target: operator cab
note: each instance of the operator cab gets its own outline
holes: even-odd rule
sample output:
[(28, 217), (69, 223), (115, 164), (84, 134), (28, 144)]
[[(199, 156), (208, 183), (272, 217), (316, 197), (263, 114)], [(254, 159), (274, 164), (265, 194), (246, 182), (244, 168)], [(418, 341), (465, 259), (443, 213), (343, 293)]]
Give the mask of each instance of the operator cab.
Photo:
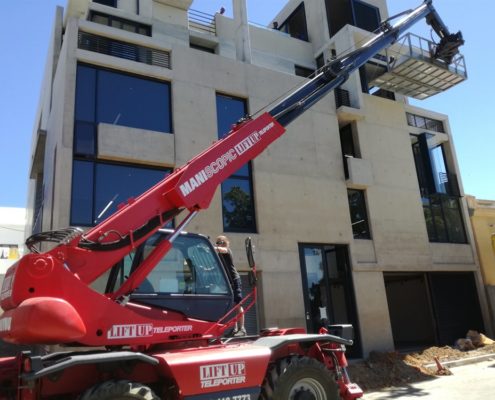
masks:
[[(205, 236), (189, 233), (181, 233), (173, 243), (173, 247), (155, 267), (131, 296), (130, 300), (135, 303), (143, 304), (148, 306), (180, 312), (190, 318), (212, 321), (216, 321), (231, 309), (233, 305), (233, 294), (225, 271), (217, 254), (209, 240)], [(112, 292), (118, 289), (129, 275), (143, 262), (157, 244), (166, 238), (172, 231), (163, 229), (152, 236), (143, 244), (113, 267), (108, 278), (106, 292)]]

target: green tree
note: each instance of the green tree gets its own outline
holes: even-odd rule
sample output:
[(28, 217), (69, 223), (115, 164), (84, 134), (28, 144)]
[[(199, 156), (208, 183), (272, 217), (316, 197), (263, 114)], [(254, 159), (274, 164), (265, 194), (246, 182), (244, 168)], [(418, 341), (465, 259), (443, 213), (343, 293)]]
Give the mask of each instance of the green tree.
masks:
[(233, 186), (230, 190), (224, 194), (223, 211), (225, 222), (231, 228), (245, 228), (251, 225), (252, 220), (251, 209), (251, 196), (249, 195), (238, 186)]

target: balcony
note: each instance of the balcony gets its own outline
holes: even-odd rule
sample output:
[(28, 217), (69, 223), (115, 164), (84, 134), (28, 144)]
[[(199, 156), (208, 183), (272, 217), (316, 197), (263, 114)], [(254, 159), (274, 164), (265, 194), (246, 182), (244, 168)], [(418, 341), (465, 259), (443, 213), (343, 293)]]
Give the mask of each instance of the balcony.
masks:
[(120, 41), (110, 38), (81, 31), (78, 31), (78, 48), (80, 49), (116, 57), (133, 61), (161, 67), (171, 69), (171, 65), (170, 52), (151, 48), (132, 43)]
[(351, 122), (360, 120), (364, 119), (364, 115), (363, 111), (353, 105), (350, 95), (349, 91), (341, 88), (336, 88), (334, 91), (336, 106), (338, 122), (340, 127), (341, 127)]
[(398, 40), (393, 46), (386, 50), (386, 56), (382, 59), (387, 71), (370, 82), (370, 86), (376, 86), (382, 89), (398, 93), (421, 100), (445, 91), (467, 79), (467, 74), (464, 57), (460, 54), (456, 55), (450, 65), (433, 58), (436, 47), (435, 43), (410, 33)]
[(348, 186), (355, 189), (359, 189), (363, 190), (373, 185), (374, 183), (374, 179), (372, 165), (370, 161), (364, 159), (345, 156), (344, 160), (345, 164), (344, 166), (345, 172), (346, 182)]

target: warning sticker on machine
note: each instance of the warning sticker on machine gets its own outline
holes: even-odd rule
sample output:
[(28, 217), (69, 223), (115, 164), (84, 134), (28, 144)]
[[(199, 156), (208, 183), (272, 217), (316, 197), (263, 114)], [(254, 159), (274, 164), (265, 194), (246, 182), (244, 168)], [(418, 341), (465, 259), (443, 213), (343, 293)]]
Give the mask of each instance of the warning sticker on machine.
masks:
[(203, 366), (200, 367), (200, 379), (202, 388), (208, 388), (220, 386), (232, 385), (245, 383), (246, 377), (245, 362), (236, 362), (232, 363), (227, 363)]

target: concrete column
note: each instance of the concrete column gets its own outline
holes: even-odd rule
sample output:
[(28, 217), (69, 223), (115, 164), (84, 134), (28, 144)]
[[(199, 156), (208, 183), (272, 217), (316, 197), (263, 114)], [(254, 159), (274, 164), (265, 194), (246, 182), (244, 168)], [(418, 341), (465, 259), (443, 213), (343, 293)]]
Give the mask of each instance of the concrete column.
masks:
[(251, 51), (247, 10), (246, 0), (233, 0), (233, 10), (235, 25), (236, 59), (247, 63), (251, 63)]

